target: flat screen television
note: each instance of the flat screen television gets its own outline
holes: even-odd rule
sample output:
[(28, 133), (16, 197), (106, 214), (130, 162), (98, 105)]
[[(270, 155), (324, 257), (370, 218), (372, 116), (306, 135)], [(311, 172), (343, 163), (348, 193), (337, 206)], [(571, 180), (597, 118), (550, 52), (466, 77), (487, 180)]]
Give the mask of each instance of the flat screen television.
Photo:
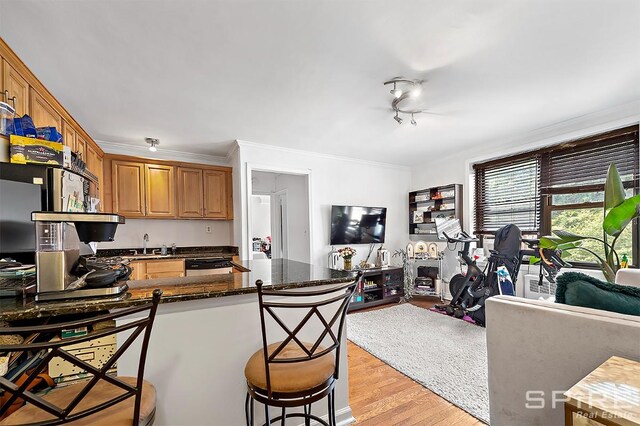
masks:
[(331, 217), (331, 245), (348, 244), (358, 244), (383, 243), (385, 239), (386, 207), (340, 206), (332, 206)]

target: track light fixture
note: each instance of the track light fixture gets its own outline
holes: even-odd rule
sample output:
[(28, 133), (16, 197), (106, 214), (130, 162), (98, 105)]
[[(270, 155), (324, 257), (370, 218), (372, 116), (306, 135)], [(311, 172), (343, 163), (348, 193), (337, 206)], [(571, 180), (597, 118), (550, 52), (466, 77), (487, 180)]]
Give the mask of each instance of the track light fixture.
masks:
[(400, 95), (401, 97), (403, 93), (402, 90), (396, 88), (396, 82), (393, 83), (393, 89), (389, 92), (396, 98), (400, 98)]
[(413, 126), (417, 126), (417, 122), (414, 117), (414, 114), (424, 113), (426, 111), (410, 108), (402, 108), (401, 104), (409, 98), (416, 99), (422, 94), (422, 86), (423, 80), (409, 79), (402, 77), (396, 77), (383, 83), (386, 85), (393, 84), (393, 89), (389, 91), (394, 97), (391, 103), (392, 109), (395, 113), (394, 120), (399, 124), (401, 124), (403, 120), (399, 114), (406, 114), (411, 116), (411, 123)]
[(154, 152), (158, 151), (157, 150), (157, 145), (159, 145), (159, 139), (153, 138), (145, 138), (145, 142), (150, 145), (149, 147), (149, 151)]

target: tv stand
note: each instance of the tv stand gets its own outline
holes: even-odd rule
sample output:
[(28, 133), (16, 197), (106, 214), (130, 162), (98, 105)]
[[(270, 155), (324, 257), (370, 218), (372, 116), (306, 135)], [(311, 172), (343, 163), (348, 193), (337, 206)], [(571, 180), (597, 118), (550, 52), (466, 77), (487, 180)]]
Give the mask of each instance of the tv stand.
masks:
[(390, 303), (398, 302), (404, 295), (404, 271), (402, 267), (388, 266), (390, 267), (372, 268), (362, 270), (363, 275), (352, 297), (352, 300), (349, 306), (349, 312)]

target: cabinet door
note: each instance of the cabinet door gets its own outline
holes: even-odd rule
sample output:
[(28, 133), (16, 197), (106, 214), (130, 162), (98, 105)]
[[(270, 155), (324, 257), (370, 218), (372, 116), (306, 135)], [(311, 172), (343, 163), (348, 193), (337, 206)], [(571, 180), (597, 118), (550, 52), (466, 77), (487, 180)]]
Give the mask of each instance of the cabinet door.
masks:
[(112, 162), (112, 186), (113, 212), (128, 217), (141, 217), (145, 216), (145, 186), (144, 182), (145, 172), (145, 166), (143, 163), (114, 160)]
[(9, 63), (4, 60), (2, 62), (3, 71), (2, 73), (3, 85), (3, 90), (7, 90), (9, 99), (15, 97), (15, 101), (8, 101), (3, 97), (2, 101), (7, 101), (11, 106), (15, 105), (16, 111), (19, 116), (29, 113), (29, 84)]
[(142, 280), (146, 279), (146, 263), (143, 261), (134, 261), (129, 264), (130, 265), (128, 266), (132, 268), (132, 272), (130, 278), (132, 280)]
[(178, 216), (187, 218), (192, 217), (203, 217), (203, 173), (202, 169), (178, 167)]
[(76, 132), (67, 122), (63, 120), (62, 131), (64, 145), (69, 147), (72, 152), (76, 152), (76, 140), (77, 136)]
[[(86, 151), (86, 159), (87, 169), (97, 177), (98, 181), (97, 185), (90, 185), (90, 190), (91, 196), (103, 200), (103, 194), (102, 196), (103, 186), (103, 158), (91, 144), (87, 144)], [(99, 211), (104, 211), (104, 207), (101, 202), (98, 207)]]
[(146, 214), (147, 217), (176, 217), (175, 196), (175, 168), (172, 166), (149, 164), (145, 164)]
[(85, 139), (78, 133), (76, 139), (76, 146), (75, 144), (76, 151), (79, 156), (83, 161), (87, 162), (87, 158), (86, 151), (87, 143)]
[(62, 119), (55, 109), (49, 105), (49, 104), (38, 92), (31, 88), (30, 91), (30, 114), (36, 127), (49, 127), (47, 126), (55, 127), (60, 131), (62, 128)]
[(185, 262), (183, 258), (178, 260), (167, 260), (147, 261), (146, 268), (147, 274), (169, 273), (178, 274), (183, 274), (181, 275), (173, 275), (176, 276), (184, 276), (185, 268)]
[(227, 190), (226, 173), (222, 171), (204, 170), (204, 217), (219, 219), (227, 219)]

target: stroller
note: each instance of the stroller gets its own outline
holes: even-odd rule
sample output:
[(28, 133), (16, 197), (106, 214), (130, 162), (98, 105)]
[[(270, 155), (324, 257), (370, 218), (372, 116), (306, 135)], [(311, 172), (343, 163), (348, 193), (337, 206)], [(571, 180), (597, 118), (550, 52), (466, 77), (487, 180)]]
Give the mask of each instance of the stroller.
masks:
[[(457, 274), (450, 279), (450, 291), (452, 298), (450, 304), (442, 306), (435, 305), (437, 309), (444, 310), (449, 315), (462, 318), (467, 314), (476, 324), (484, 326), (485, 322), (485, 301), (490, 297), (501, 294), (510, 295), (515, 295), (514, 284), (517, 278), (522, 260), (523, 255), (541, 257), (540, 270), (540, 283), (544, 275), (550, 282), (555, 282), (555, 277), (562, 266), (571, 266), (561, 260), (559, 251), (539, 248), (539, 241), (523, 239), (520, 229), (515, 225), (511, 224), (499, 229), (496, 233), (494, 243), (494, 249), (490, 251), (488, 262), (483, 271), (478, 267), (475, 260), (469, 257), (470, 243), (478, 241), (462, 231), (455, 237), (451, 237), (444, 232), (442, 233), (449, 243), (464, 243), (464, 248), (459, 253), (461, 259), (467, 266), (467, 274)], [(522, 242), (528, 246), (528, 250), (521, 250)]]

